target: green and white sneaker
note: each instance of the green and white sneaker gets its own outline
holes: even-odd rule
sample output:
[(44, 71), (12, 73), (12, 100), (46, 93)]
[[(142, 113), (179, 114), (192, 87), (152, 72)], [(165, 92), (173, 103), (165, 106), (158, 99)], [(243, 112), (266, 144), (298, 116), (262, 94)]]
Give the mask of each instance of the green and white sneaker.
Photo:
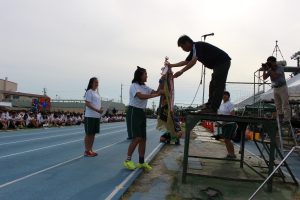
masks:
[(143, 168), (144, 168), (145, 171), (148, 172), (152, 170), (152, 168), (149, 164), (145, 162), (145, 163), (142, 164), (140, 163), (137, 164), (137, 168), (140, 168), (138, 169)]
[(135, 170), (136, 168), (135, 164), (133, 164), (135, 163), (129, 160), (125, 160), (127, 161), (124, 161), (123, 166), (129, 170)]

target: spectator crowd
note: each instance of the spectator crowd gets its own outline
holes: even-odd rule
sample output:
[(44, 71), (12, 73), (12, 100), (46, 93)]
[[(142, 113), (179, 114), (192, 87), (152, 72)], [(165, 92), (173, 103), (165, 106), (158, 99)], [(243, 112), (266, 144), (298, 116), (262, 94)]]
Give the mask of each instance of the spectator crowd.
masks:
[[(81, 125), (84, 121), (84, 114), (80, 113), (66, 112), (37, 112), (37, 113), (29, 111), (0, 111), (0, 130), (17, 129), (29, 128), (52, 127), (59, 127), (66, 126)], [(123, 115), (113, 115), (107, 114), (104, 116), (102, 116), (100, 121), (103, 123), (107, 123), (114, 122), (124, 121)]]

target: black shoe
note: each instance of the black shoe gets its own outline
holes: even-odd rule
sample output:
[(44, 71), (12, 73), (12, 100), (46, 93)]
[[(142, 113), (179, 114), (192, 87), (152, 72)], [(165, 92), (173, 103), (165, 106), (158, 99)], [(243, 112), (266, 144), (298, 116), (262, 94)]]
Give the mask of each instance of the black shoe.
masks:
[(215, 138), (215, 140), (217, 140), (221, 139), (221, 136), (219, 135), (214, 135), (210, 137)]
[(225, 159), (234, 160), (237, 158), (236, 155), (230, 155), (228, 154), (225, 158)]

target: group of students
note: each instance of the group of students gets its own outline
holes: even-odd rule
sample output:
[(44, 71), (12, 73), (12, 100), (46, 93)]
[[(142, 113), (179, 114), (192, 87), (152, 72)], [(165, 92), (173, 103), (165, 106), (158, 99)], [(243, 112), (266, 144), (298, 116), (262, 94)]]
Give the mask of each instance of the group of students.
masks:
[[(134, 77), (129, 92), (129, 104), (127, 114), (126, 112), (127, 128), (128, 132), (133, 136), (127, 152), (127, 157), (123, 163), (124, 167), (130, 170), (134, 170), (137, 168), (142, 168), (146, 171), (149, 171), (153, 168), (144, 160), (146, 144), (146, 118), (145, 109), (147, 105), (147, 99), (158, 97), (165, 92), (162, 90), (155, 90), (149, 87), (145, 84), (148, 78), (146, 69), (139, 67), (138, 66), (134, 73)], [(211, 83), (209, 89), (209, 99), (201, 111), (201, 113), (212, 113), (216, 114), (221, 103), (231, 59), (226, 52), (210, 44), (203, 42), (194, 42), (190, 37), (183, 35), (178, 40), (177, 45), (190, 54), (185, 60), (175, 64), (167, 63), (167, 66), (171, 68), (185, 66), (179, 71), (174, 74), (172, 78), (177, 78), (196, 64), (197, 60), (201, 62), (207, 67), (213, 70)], [(90, 79), (85, 96), (86, 107), (85, 118), (85, 130), (86, 134), (85, 139), (85, 150), (84, 155), (87, 156), (92, 157), (98, 154), (92, 150), (95, 134), (99, 133), (99, 119), (103, 111), (98, 90), (98, 79), (94, 77)], [(132, 154), (138, 146), (139, 161), (136, 165), (132, 160)]]
[[(126, 116), (128, 133), (129, 131), (132, 136), (132, 140), (129, 146), (128, 151), (127, 158), (123, 163), (125, 167), (131, 170), (138, 168), (143, 168), (148, 171), (152, 169), (150, 165), (144, 161), (145, 150), (146, 146), (146, 118), (145, 109), (147, 105), (147, 99), (148, 99), (160, 96), (164, 92), (154, 90), (144, 84), (148, 78), (146, 69), (137, 66), (129, 93), (130, 97), (130, 100)], [(95, 137), (95, 134), (99, 134), (100, 126), (99, 119), (104, 110), (101, 106), (101, 100), (98, 90), (99, 83), (98, 78), (94, 77), (89, 80), (88, 86), (86, 90), (85, 97), (85, 128), (85, 150), (84, 155), (88, 157), (93, 157), (98, 155), (92, 149)], [(131, 157), (133, 153), (137, 146), (139, 150), (139, 162), (137, 166), (131, 161)]]
[(59, 112), (38, 112), (38, 113), (27, 111), (1, 111), (0, 109), (0, 130), (15, 129), (29, 128), (52, 127), (79, 125), (83, 122), (83, 116), (81, 113)]

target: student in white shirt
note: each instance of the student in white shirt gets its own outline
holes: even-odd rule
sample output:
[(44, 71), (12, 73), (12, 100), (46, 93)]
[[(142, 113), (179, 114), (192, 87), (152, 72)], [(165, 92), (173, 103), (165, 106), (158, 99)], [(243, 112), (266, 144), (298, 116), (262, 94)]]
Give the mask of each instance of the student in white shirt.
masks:
[[(128, 148), (127, 158), (123, 164), (126, 168), (133, 171), (136, 167), (140, 168), (145, 168), (143, 169), (149, 172), (152, 168), (148, 163), (144, 162), (144, 158), (146, 145), (146, 118), (145, 109), (147, 105), (147, 101), (148, 99), (160, 96), (164, 92), (160, 91), (155, 91), (144, 84), (147, 80), (147, 74), (146, 69), (138, 67), (137, 68), (134, 74), (134, 78), (130, 87), (130, 93), (129, 91), (130, 100), (127, 113), (127, 126), (128, 132), (132, 137), (131, 143)], [(136, 166), (131, 160), (132, 155), (135, 150), (138, 145), (139, 158), (139, 162)]]
[[(221, 121), (219, 129), (220, 127), (222, 131), (222, 135), (224, 138), (225, 145), (228, 153), (226, 157), (228, 159), (235, 159), (236, 157), (235, 153), (234, 152), (234, 146), (231, 140), (233, 137), (235, 133), (237, 128), (237, 124), (234, 122), (222, 122)], [(218, 112), (219, 115), (234, 115), (234, 106), (230, 101), (230, 94), (228, 91), (224, 91), (223, 98), (223, 102), (220, 106)]]
[(101, 107), (101, 100), (100, 96), (98, 92), (98, 87), (99, 83), (97, 78), (93, 76), (89, 81), (88, 87), (87, 87), (85, 95), (85, 120), (84, 124), (86, 136), (85, 134), (85, 150), (84, 155), (88, 157), (92, 157), (97, 156), (97, 153), (92, 150), (93, 145), (95, 137), (95, 134), (99, 134), (101, 113), (103, 113), (103, 109)]
[(6, 120), (6, 116), (4, 112), (0, 111), (0, 129), (6, 130), (8, 127), (8, 121)]

